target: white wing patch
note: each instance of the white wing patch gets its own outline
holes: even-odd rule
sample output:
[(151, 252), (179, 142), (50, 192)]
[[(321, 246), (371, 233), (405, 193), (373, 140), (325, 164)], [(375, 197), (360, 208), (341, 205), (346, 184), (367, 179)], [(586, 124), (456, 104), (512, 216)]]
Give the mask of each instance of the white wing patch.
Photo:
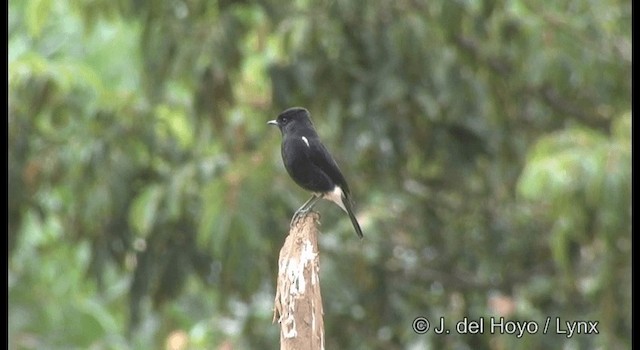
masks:
[(310, 146), (308, 139), (304, 136), (301, 137), (304, 142), (307, 146), (307, 147), (311, 147)]

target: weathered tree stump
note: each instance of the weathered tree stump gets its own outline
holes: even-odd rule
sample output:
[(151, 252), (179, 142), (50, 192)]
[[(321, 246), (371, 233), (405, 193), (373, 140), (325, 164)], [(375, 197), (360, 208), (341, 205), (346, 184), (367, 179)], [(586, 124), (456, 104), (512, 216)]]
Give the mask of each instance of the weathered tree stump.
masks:
[(302, 349), (309, 350), (324, 349), (324, 336), (323, 309), (320, 289), (319, 268), (319, 254), (317, 240), (319, 215), (313, 211), (299, 218), (290, 230), (279, 255), (279, 268), (275, 301), (273, 323), (277, 321), (280, 325), (280, 349), (285, 350)]

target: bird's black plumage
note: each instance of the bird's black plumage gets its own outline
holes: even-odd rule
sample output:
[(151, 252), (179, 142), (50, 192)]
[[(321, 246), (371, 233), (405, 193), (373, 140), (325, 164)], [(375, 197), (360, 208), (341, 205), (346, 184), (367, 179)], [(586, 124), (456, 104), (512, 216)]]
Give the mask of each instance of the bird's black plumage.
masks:
[(299, 107), (292, 107), (280, 113), (276, 120), (269, 121), (268, 124), (277, 125), (283, 136), (281, 151), (284, 165), (291, 178), (301, 187), (313, 193), (312, 197), (295, 213), (294, 220), (298, 214), (310, 210), (317, 201), (322, 198), (332, 201), (342, 208), (349, 216), (357, 234), (361, 239), (363, 235), (359, 224), (353, 213), (351, 195), (348, 185), (337, 164), (326, 148), (321, 142), (311, 121), (309, 113), (306, 109)]

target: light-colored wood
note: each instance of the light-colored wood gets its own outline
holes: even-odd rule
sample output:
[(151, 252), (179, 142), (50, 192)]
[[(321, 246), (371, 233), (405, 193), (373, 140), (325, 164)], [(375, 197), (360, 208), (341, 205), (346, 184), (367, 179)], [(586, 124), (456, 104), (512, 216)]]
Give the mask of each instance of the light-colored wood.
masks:
[(310, 212), (300, 217), (291, 228), (279, 255), (279, 268), (275, 301), (273, 323), (277, 321), (280, 325), (280, 349), (285, 350), (301, 349), (310, 350), (324, 349), (324, 336), (323, 309), (320, 289), (319, 268), (319, 254), (317, 240), (319, 215), (314, 212)]

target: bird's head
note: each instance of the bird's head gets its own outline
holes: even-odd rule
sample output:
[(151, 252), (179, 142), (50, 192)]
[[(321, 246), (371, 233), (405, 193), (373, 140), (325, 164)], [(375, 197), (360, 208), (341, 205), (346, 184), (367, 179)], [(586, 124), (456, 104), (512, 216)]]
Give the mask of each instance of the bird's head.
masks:
[(272, 125), (277, 125), (283, 134), (291, 134), (298, 130), (306, 129), (311, 128), (313, 131), (313, 125), (310, 118), (310, 115), (307, 109), (300, 107), (292, 107), (282, 112), (278, 115), (277, 119), (268, 121), (267, 124)]

